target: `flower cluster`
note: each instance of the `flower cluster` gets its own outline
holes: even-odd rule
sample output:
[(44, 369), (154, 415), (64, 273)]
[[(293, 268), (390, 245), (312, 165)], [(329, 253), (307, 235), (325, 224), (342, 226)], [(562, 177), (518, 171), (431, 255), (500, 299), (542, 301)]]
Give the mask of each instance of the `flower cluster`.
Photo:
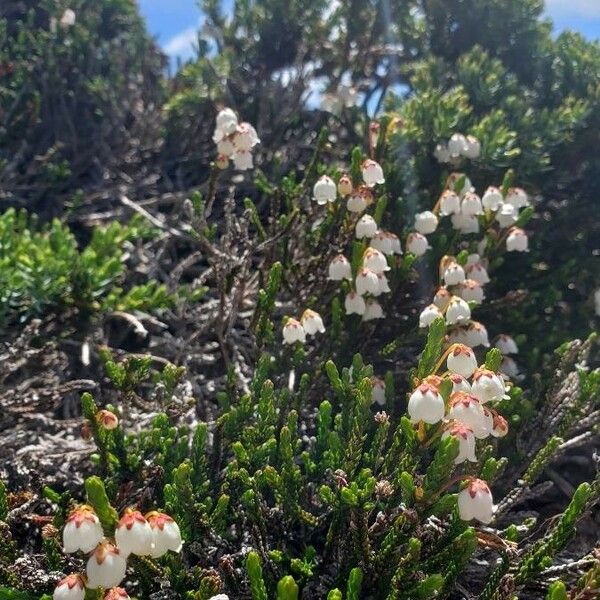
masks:
[[(412, 422), (433, 425), (443, 422), (442, 439), (453, 437), (457, 439), (459, 451), (454, 463), (460, 464), (466, 461), (476, 462), (476, 441), (490, 437), (504, 437), (508, 432), (508, 422), (495, 410), (490, 406), (506, 397), (506, 387), (504, 379), (499, 375), (483, 366), (479, 366), (473, 350), (468, 346), (461, 344), (452, 344), (444, 355), (448, 371), (444, 376), (432, 375), (424, 379), (410, 394), (407, 411)], [(472, 512), (461, 507), (462, 503), (467, 507), (472, 506), (472, 502), (467, 499), (459, 502), (459, 515), (465, 520), (475, 518), (487, 524), (492, 518), (491, 494), (485, 484), (488, 510), (483, 512), (478, 510)], [(451, 385), (447, 400), (441, 395), (442, 384), (448, 380)], [(469, 495), (471, 499), (481, 496)]]
[(72, 574), (59, 581), (53, 595), (53, 600), (84, 600), (86, 586), (91, 589), (100, 588), (109, 590), (103, 600), (116, 600), (129, 598), (124, 589), (117, 587), (125, 577), (128, 556), (132, 554), (157, 558), (165, 554), (169, 551), (180, 552), (182, 544), (181, 534), (177, 524), (169, 515), (156, 511), (149, 512), (145, 517), (136, 509), (126, 509), (114, 532), (114, 541), (106, 539), (99, 519), (91, 506), (83, 505), (73, 510), (66, 521), (63, 531), (63, 548), (66, 553), (83, 552), (90, 555), (86, 567), (86, 575)]
[(244, 122), (239, 123), (236, 113), (231, 108), (225, 108), (218, 113), (216, 120), (216, 126), (213, 136), (213, 140), (217, 147), (218, 156), (216, 162), (218, 167), (224, 169), (229, 165), (229, 159), (232, 159), (237, 170), (250, 170), (253, 166), (253, 159), (252, 150), (260, 142), (256, 130), (250, 123)]
[(318, 312), (310, 309), (306, 309), (299, 320), (294, 318), (288, 318), (283, 327), (283, 340), (285, 344), (293, 344), (297, 342), (305, 343), (307, 334), (313, 336), (318, 333), (324, 333), (325, 329), (322, 318)]
[(477, 159), (481, 151), (481, 145), (479, 140), (475, 137), (471, 135), (466, 136), (460, 133), (456, 133), (451, 136), (447, 143), (441, 143), (437, 145), (434, 151), (435, 158), (441, 163), (445, 163), (454, 162), (458, 160), (462, 157), (470, 159)]

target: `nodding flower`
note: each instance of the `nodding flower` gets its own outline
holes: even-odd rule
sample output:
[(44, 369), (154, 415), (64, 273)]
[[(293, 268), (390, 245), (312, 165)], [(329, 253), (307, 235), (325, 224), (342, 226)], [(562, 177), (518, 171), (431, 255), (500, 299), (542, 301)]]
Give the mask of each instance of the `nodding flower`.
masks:
[(353, 188), (352, 181), (348, 174), (342, 174), (338, 182), (337, 190), (341, 196), (347, 196), (352, 192)]
[(430, 234), (434, 232), (437, 228), (438, 224), (438, 218), (433, 212), (429, 211), (425, 211), (416, 214), (414, 227), (416, 231), (424, 235)]
[(471, 317), (471, 311), (467, 302), (458, 296), (452, 296), (445, 311), (446, 321), (448, 325), (466, 323)]
[(313, 199), (320, 205), (324, 205), (330, 202), (335, 202), (337, 195), (337, 189), (334, 181), (328, 175), (324, 175), (316, 181), (313, 187)]
[(521, 188), (517, 187), (513, 187), (508, 190), (505, 200), (508, 203), (519, 209), (530, 205), (527, 193)]
[(358, 293), (354, 291), (350, 291), (346, 296), (344, 305), (347, 315), (353, 314), (364, 315), (366, 308), (366, 303), (363, 297)]
[(480, 304), (484, 301), (485, 295), (482, 286), (476, 281), (469, 279), (465, 279), (459, 286), (457, 293), (464, 300), (468, 302), (473, 302)]
[(376, 273), (382, 273), (390, 270), (385, 255), (377, 249), (368, 246), (363, 255), (362, 262), (362, 266)]
[(438, 307), (434, 304), (430, 304), (421, 311), (419, 318), (419, 327), (424, 328), (428, 327), (438, 318), (442, 316), (442, 313)]
[(476, 193), (472, 192), (467, 192), (464, 196), (461, 203), (461, 214), (465, 216), (475, 216), (483, 214), (482, 203), (480, 197)]
[(375, 272), (367, 268), (363, 267), (359, 271), (356, 277), (355, 284), (357, 293), (362, 296), (368, 293), (374, 296), (378, 296), (381, 292), (378, 276)]
[(450, 372), (459, 374), (466, 378), (471, 377), (477, 368), (477, 361), (473, 350), (469, 347), (463, 344), (455, 344), (448, 354), (447, 361), (447, 367)]
[(324, 333), (325, 329), (322, 318), (319, 313), (315, 311), (310, 309), (306, 309), (302, 315), (301, 319), (301, 323), (303, 328), (308, 335), (316, 335), (317, 332)]
[(366, 322), (369, 321), (384, 318), (385, 316), (383, 309), (379, 302), (373, 298), (369, 298), (371, 299), (366, 300), (365, 309), (362, 320)]
[(487, 210), (496, 211), (503, 202), (503, 197), (501, 192), (498, 187), (493, 186), (489, 186), (485, 192), (481, 199), (483, 208)]
[(472, 348), (479, 346), (489, 347), (490, 344), (487, 330), (484, 325), (476, 321), (471, 321), (468, 326), (465, 332), (465, 343)]
[(360, 186), (357, 190), (353, 190), (349, 196), (347, 202), (347, 208), (349, 212), (359, 213), (363, 212), (374, 200), (373, 195), (369, 188), (365, 186)]
[(385, 180), (382, 167), (375, 160), (368, 159), (363, 162), (361, 170), (362, 170), (362, 175), (364, 182), (368, 187), (372, 187), (378, 184), (383, 184)]
[(85, 594), (85, 585), (82, 576), (78, 574), (71, 574), (60, 580), (55, 588), (52, 596), (53, 600), (84, 600)]
[(368, 238), (373, 238), (376, 234), (378, 230), (377, 224), (373, 217), (369, 215), (363, 215), (357, 222), (355, 228), (355, 234), (357, 239)]
[(452, 190), (445, 190), (442, 194), (439, 200), (440, 214), (443, 216), (448, 216), (454, 214), (459, 214), (461, 209), (461, 204), (459, 196)]
[(384, 254), (390, 256), (395, 254), (402, 255), (402, 250), (400, 240), (398, 236), (388, 231), (378, 230), (370, 241), (370, 246), (380, 251)]
[(428, 424), (436, 424), (444, 418), (445, 410), (444, 400), (436, 386), (430, 383), (422, 383), (410, 394), (407, 410), (412, 423), (416, 423), (422, 421)]
[(469, 279), (475, 281), (481, 285), (484, 285), (490, 282), (490, 278), (486, 269), (481, 262), (476, 262), (471, 264), (466, 267), (465, 272)]
[(519, 350), (517, 345), (514, 339), (510, 336), (506, 334), (500, 334), (497, 339), (495, 343), (495, 347), (498, 348), (503, 355), (512, 354), (518, 354)]
[(452, 295), (445, 286), (440, 286), (436, 292), (433, 299), (433, 304), (437, 306), (443, 312), (447, 307), (451, 299)]
[(97, 588), (110, 588), (118, 586), (124, 578), (126, 573), (126, 558), (117, 547), (109, 542), (105, 541), (98, 545), (94, 552), (90, 557), (86, 565), (87, 583), (87, 587), (92, 589)]
[(451, 286), (460, 284), (465, 281), (465, 273), (463, 267), (456, 262), (451, 260), (445, 267), (443, 271), (443, 278), (444, 282), (447, 286)]
[(417, 257), (422, 256), (430, 247), (427, 238), (423, 235), (417, 232), (413, 232), (408, 234), (406, 244), (407, 251), (411, 253)]
[(152, 539), (152, 532), (149, 524), (140, 511), (131, 509), (126, 509), (115, 530), (115, 540), (120, 551), (126, 556), (130, 554), (135, 554), (140, 556), (149, 555), (151, 551)]
[(442, 435), (442, 440), (452, 436), (458, 440), (459, 444), (459, 452), (455, 460), (455, 464), (460, 464), (466, 461), (477, 462), (477, 459), (475, 455), (475, 448), (476, 440), (472, 428), (460, 422), (454, 421), (448, 425), (447, 429)]
[(475, 519), (485, 524), (491, 522), (494, 510), (492, 494), (486, 482), (480, 479), (472, 479), (468, 484), (458, 495), (457, 503), (460, 518), (465, 521), (469, 521)]
[(481, 403), (497, 401), (503, 399), (505, 395), (505, 384), (502, 378), (492, 371), (484, 368), (478, 368), (473, 375), (472, 394), (479, 399)]
[(302, 325), (297, 319), (293, 318), (288, 318), (284, 325), (283, 330), (283, 340), (285, 344), (293, 344), (297, 342), (305, 343), (306, 339), (306, 333)]
[(512, 227), (506, 239), (506, 248), (508, 252), (528, 252), (528, 237), (526, 233), (523, 229), (516, 227)]
[(328, 279), (336, 281), (340, 281), (344, 279), (351, 280), (352, 276), (351, 264), (343, 254), (340, 254), (333, 258), (329, 265), (328, 274)]
[(172, 517), (164, 513), (156, 511), (152, 511), (146, 515), (146, 517), (153, 533), (152, 542), (153, 540), (151, 556), (155, 558), (159, 557), (165, 554), (169, 551), (176, 552), (180, 552), (182, 547), (182, 543), (181, 533), (179, 527)]
[(92, 551), (104, 538), (104, 534), (99, 520), (92, 507), (85, 505), (81, 505), (72, 511), (66, 521), (63, 531), (63, 548), (66, 553), (72, 553), (78, 550), (87, 553)]

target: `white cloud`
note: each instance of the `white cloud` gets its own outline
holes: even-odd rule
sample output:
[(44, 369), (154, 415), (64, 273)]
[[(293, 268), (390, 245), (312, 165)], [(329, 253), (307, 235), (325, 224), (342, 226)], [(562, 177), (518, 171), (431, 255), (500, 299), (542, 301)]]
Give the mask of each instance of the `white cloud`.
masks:
[(600, 0), (546, 0), (546, 10), (551, 16), (570, 17), (577, 17), (600, 18)]
[(197, 41), (198, 26), (194, 26), (185, 29), (168, 40), (164, 45), (164, 49), (165, 53), (172, 57), (176, 57), (187, 58), (193, 55), (194, 51), (194, 45)]

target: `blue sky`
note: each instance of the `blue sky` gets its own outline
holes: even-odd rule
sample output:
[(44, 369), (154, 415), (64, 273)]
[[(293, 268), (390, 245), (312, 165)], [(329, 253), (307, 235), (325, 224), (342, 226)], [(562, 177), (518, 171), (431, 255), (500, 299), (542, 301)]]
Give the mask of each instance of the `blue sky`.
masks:
[[(193, 45), (196, 38), (196, 32), (202, 23), (200, 11), (195, 0), (138, 0), (143, 14), (146, 18), (149, 30), (156, 38), (168, 55), (175, 61), (177, 57), (184, 59), (193, 56)], [(578, 31), (590, 39), (600, 39), (600, 0), (546, 0), (547, 13), (553, 19), (556, 32), (568, 29)]]

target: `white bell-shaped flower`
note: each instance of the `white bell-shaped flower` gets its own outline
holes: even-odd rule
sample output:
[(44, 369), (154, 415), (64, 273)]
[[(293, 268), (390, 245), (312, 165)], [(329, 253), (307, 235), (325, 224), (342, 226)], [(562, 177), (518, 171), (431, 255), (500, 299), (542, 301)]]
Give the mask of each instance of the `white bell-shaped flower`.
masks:
[(461, 155), (466, 151), (467, 147), (467, 141), (464, 135), (459, 133), (453, 134), (448, 142), (448, 150), (452, 158), (453, 157), (457, 157)]
[(228, 137), (223, 139), (217, 143), (217, 150), (218, 154), (222, 155), (229, 158), (235, 154), (236, 150), (235, 146), (231, 140), (232, 139)]
[(328, 279), (336, 281), (340, 281), (344, 279), (351, 280), (352, 278), (352, 274), (351, 265), (344, 255), (340, 254), (333, 258), (329, 265), (328, 274)]
[(457, 373), (451, 373), (448, 377), (452, 383), (452, 393), (457, 392), (464, 392), (469, 393), (471, 392), (471, 388), (470, 384), (466, 378), (461, 375)]
[(66, 553), (71, 553), (80, 550), (86, 553), (90, 552), (104, 539), (104, 534), (99, 520), (94, 511), (90, 506), (82, 505), (71, 512), (67, 520), (63, 529), (63, 548)]
[(477, 262), (466, 266), (465, 273), (468, 278), (476, 282), (481, 285), (484, 285), (490, 282), (490, 278), (486, 269), (481, 262)]
[(256, 131), (250, 123), (244, 122), (238, 125), (232, 139), (234, 145), (237, 151), (247, 152), (260, 142)]
[(214, 140), (216, 144), (225, 137), (235, 133), (238, 125), (238, 120), (237, 116), (233, 110), (229, 108), (224, 108), (217, 114), (216, 121), (216, 128)]
[(430, 234), (434, 232), (437, 228), (438, 224), (438, 218), (433, 212), (429, 211), (426, 211), (415, 214), (415, 222), (414, 226), (417, 231), (418, 232), (424, 235)]
[(377, 296), (381, 293), (379, 285), (379, 280), (376, 273), (369, 269), (362, 267), (359, 271), (356, 277), (355, 284), (357, 293), (360, 295), (364, 295), (368, 293)]
[(378, 228), (377, 224), (373, 217), (365, 214), (357, 221), (355, 229), (355, 234), (357, 239), (368, 238), (373, 238), (377, 234)]
[(106, 541), (99, 544), (89, 559), (86, 566), (87, 583), (87, 587), (93, 589), (100, 587), (103, 588), (110, 588), (118, 586), (120, 582), (124, 579), (126, 572), (126, 557), (121, 553), (117, 547), (109, 542)]
[(430, 424), (435, 424), (443, 419), (445, 412), (445, 406), (443, 398), (436, 387), (427, 383), (422, 383), (410, 394), (407, 410), (412, 423), (416, 423), (420, 421)]
[(372, 387), (372, 391), (371, 396), (372, 402), (380, 406), (384, 406), (386, 402), (385, 391), (386, 390), (385, 381), (381, 378), (373, 376), (371, 379)]
[(395, 254), (401, 254), (402, 252), (400, 240), (395, 234), (387, 231), (379, 230), (375, 234), (370, 241), (370, 246), (378, 250), (387, 256), (391, 256)]
[(465, 343), (472, 348), (479, 346), (489, 347), (490, 344), (487, 330), (484, 325), (476, 321), (471, 321), (466, 330), (466, 334)]
[(301, 324), (307, 335), (316, 335), (317, 332), (324, 333), (325, 329), (322, 318), (319, 313), (315, 311), (310, 309), (306, 309), (301, 317)]
[(369, 189), (362, 185), (358, 190), (354, 190), (349, 196), (347, 202), (347, 210), (354, 213), (362, 213), (373, 201), (373, 196)]
[(130, 600), (130, 597), (126, 591), (126, 590), (120, 587), (114, 587), (108, 591), (104, 597), (104, 600)]
[(479, 368), (474, 373), (471, 393), (480, 400), (481, 404), (501, 400), (505, 395), (505, 385), (503, 379), (492, 371), (484, 368)]
[(452, 296), (445, 311), (446, 323), (449, 325), (459, 324), (467, 322), (471, 317), (471, 311), (468, 303), (458, 296)]
[(446, 336), (446, 340), (449, 345), (458, 344), (464, 344), (470, 346), (467, 342), (467, 338), (466, 331), (463, 327), (453, 327)]
[(442, 439), (445, 439), (451, 436), (457, 439), (459, 443), (459, 453), (455, 460), (455, 464), (460, 464), (466, 461), (477, 462), (477, 459), (475, 455), (475, 445), (476, 443), (473, 431), (470, 427), (462, 423), (454, 421), (456, 422), (451, 423), (442, 435)]
[(440, 214), (443, 216), (447, 216), (460, 213), (461, 202), (459, 196), (452, 190), (445, 190), (442, 194), (440, 198)]
[(334, 181), (328, 175), (324, 175), (316, 181), (313, 187), (313, 199), (320, 205), (324, 205), (329, 202), (333, 202), (336, 200), (337, 192), (337, 188)]
[(467, 259), (465, 266), (468, 267), (481, 262), (481, 258), (479, 254), (475, 253), (470, 253), (472, 254), (468, 254)]
[(346, 314), (349, 315), (353, 314), (364, 315), (366, 308), (366, 304), (364, 299), (361, 295), (354, 291), (350, 291), (346, 296), (344, 304), (345, 306)]
[(482, 405), (483, 417), (479, 426), (473, 428), (475, 437), (478, 439), (485, 439), (489, 437), (492, 433), (493, 427), (493, 414), (491, 410), (486, 407)]
[(501, 192), (498, 187), (493, 186), (489, 186), (485, 192), (481, 199), (483, 208), (487, 210), (496, 211), (503, 202), (503, 197)]
[(457, 502), (459, 515), (462, 520), (467, 521), (475, 519), (485, 524), (490, 523), (493, 517), (494, 510), (492, 494), (486, 482), (480, 479), (472, 479), (464, 489), (459, 492)]
[(510, 336), (506, 334), (500, 334), (497, 339), (495, 343), (495, 347), (498, 348), (503, 355), (512, 354), (518, 354), (519, 350), (517, 345), (514, 339)]
[(457, 373), (466, 378), (471, 377), (477, 368), (477, 361), (473, 350), (469, 347), (463, 344), (455, 344), (454, 346), (448, 354), (447, 361), (448, 370), (453, 373)]
[(352, 193), (353, 187), (351, 177), (347, 174), (342, 174), (338, 182), (337, 190), (341, 196), (346, 196)]
[(441, 163), (446, 163), (450, 162), (451, 157), (447, 145), (443, 144), (437, 144), (434, 150), (433, 154), (437, 161)]
[(52, 596), (53, 600), (84, 600), (85, 594), (85, 587), (84, 582), (81, 576), (77, 574), (71, 574), (59, 581), (55, 588)]
[(465, 146), (462, 152), (463, 156), (470, 159), (476, 159), (479, 157), (481, 150), (481, 146), (480, 142), (476, 137), (471, 135), (467, 135), (465, 141)]
[(473, 192), (467, 192), (464, 196), (461, 203), (461, 214), (465, 216), (475, 216), (483, 214), (483, 210), (481, 200), (477, 194)]
[(382, 307), (378, 301), (372, 298), (366, 300), (366, 306), (365, 311), (363, 315), (363, 321), (369, 321), (379, 319), (381, 319), (385, 317)]
[(528, 252), (528, 237), (524, 230), (516, 227), (513, 227), (510, 231), (506, 239), (506, 248), (508, 252), (514, 251), (519, 252)]
[(466, 215), (462, 214), (455, 214), (451, 216), (452, 227), (456, 230), (463, 234), (474, 234), (479, 233), (479, 221), (477, 217), (473, 216)]
[(362, 175), (364, 182), (367, 186), (372, 187), (378, 184), (383, 184), (385, 180), (382, 168), (378, 162), (368, 159), (363, 162), (362, 167)]
[(306, 333), (300, 322), (296, 319), (292, 318), (288, 318), (283, 328), (283, 340), (285, 344), (293, 344), (297, 342), (305, 343), (306, 339)]
[(391, 291), (388, 280), (384, 273), (378, 273), (379, 293), (390, 293)]
[(504, 356), (500, 368), (500, 372), (505, 375), (509, 378), (514, 380), (519, 378), (520, 374), (520, 370), (515, 360), (509, 356)]
[(60, 26), (64, 29), (71, 27), (75, 24), (76, 20), (76, 14), (74, 10), (67, 8), (63, 13), (61, 17), (59, 22)]
[(518, 217), (518, 211), (513, 205), (506, 203), (502, 203), (499, 207), (496, 213), (495, 219), (499, 224), (501, 228), (509, 227), (515, 223)]
[(493, 427), (491, 432), (492, 436), (497, 438), (501, 438), (505, 437), (508, 433), (508, 423), (504, 417), (496, 413), (493, 417)]
[(152, 530), (153, 536), (153, 546), (151, 556), (155, 558), (162, 556), (169, 551), (176, 552), (180, 552), (183, 544), (181, 534), (179, 527), (172, 517), (164, 513), (156, 511), (153, 511), (145, 515)]
[(528, 206), (530, 204), (529, 202), (527, 193), (521, 188), (517, 187), (513, 187), (508, 190), (505, 200), (508, 203), (512, 205), (517, 209)]
[(235, 169), (242, 171), (249, 170), (253, 168), (253, 157), (251, 151), (246, 151), (238, 150), (233, 156), (233, 160)]
[(456, 262), (452, 261), (447, 264), (443, 271), (443, 278), (446, 285), (454, 286), (463, 283), (465, 280), (465, 273), (463, 267)]
[(472, 395), (465, 392), (455, 392), (450, 395), (448, 418), (462, 423), (470, 427), (477, 438), (477, 431), (481, 431), (485, 425), (485, 417), (482, 406), (478, 399)]
[(115, 532), (115, 540), (119, 549), (124, 556), (131, 554), (135, 554), (141, 556), (150, 554), (152, 542), (152, 535), (151, 528), (141, 512), (131, 509), (127, 509), (117, 525)]
[(475, 302), (480, 305), (484, 300), (485, 296), (483, 289), (479, 283), (475, 281), (470, 279), (465, 279), (459, 286), (457, 293), (461, 297), (467, 302)]
[(443, 312), (447, 307), (450, 301), (452, 295), (445, 286), (440, 286), (436, 292), (433, 299), (433, 304), (438, 307)]
[(428, 306), (424, 308), (420, 314), (419, 319), (419, 327), (424, 328), (428, 327), (438, 318), (442, 316), (440, 309), (433, 303)]
[(418, 232), (413, 232), (408, 234), (406, 244), (407, 251), (411, 253), (417, 257), (424, 255), (425, 253), (430, 247), (426, 237)]
[(363, 254), (362, 262), (362, 266), (376, 273), (381, 273), (390, 270), (385, 255), (378, 250), (372, 247), (368, 247)]
[(215, 160), (215, 164), (218, 168), (222, 170), (226, 169), (229, 165), (229, 157), (226, 156), (222, 154), (218, 154), (218, 155)]

